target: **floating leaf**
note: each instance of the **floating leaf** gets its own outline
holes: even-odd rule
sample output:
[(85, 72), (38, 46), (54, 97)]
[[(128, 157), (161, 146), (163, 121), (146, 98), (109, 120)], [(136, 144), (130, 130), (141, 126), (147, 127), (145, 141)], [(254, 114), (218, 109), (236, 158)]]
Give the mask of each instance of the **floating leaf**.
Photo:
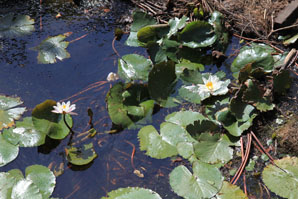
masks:
[(42, 194), (43, 198), (47, 198), (51, 195), (54, 190), (55, 185), (56, 183), (56, 179), (52, 171), (50, 171), (50, 169), (44, 166), (40, 165), (34, 165), (27, 167), (25, 172), (26, 174), (26, 178), (27, 180), (31, 180), (38, 188), (40, 193)]
[(229, 147), (230, 143), (226, 141), (228, 140), (223, 139), (223, 136), (218, 133), (213, 135), (209, 133), (202, 133), (199, 138), (199, 142), (194, 145), (194, 148), (196, 156), (202, 161), (213, 164), (218, 163), (226, 163), (233, 158), (233, 149)]
[[(32, 114), (32, 119), (35, 129), (44, 134), (48, 135), (50, 138), (55, 139), (63, 139), (69, 134), (69, 130), (67, 126), (65, 125), (62, 114), (58, 114), (51, 112), (53, 110), (53, 106), (56, 105), (56, 101), (51, 100), (47, 100), (42, 103), (38, 105), (33, 109)], [(66, 113), (66, 121), (71, 128), (72, 125), (72, 119), (70, 115)]]
[(10, 143), (4, 139), (2, 134), (0, 134), (0, 167), (4, 166), (15, 159), (18, 155), (19, 151), (19, 147)]
[(280, 94), (285, 94), (288, 89), (290, 88), (292, 80), (290, 76), (290, 72), (287, 70), (283, 70), (278, 74), (274, 75), (273, 80), (273, 88), (275, 93), (282, 95)]
[(128, 187), (126, 188), (120, 188), (116, 190), (109, 192), (107, 197), (103, 197), (100, 199), (161, 199), (161, 197), (155, 192), (149, 189), (142, 188), (136, 187)]
[(20, 105), (23, 103), (20, 99), (20, 98), (9, 97), (1, 95), (0, 96), (0, 130), (2, 130), (4, 128), (8, 128), (13, 126), (14, 124), (14, 120), (18, 120), (21, 116), (26, 110), (26, 108), (24, 107), (17, 107), (16, 109), (16, 106)]
[(42, 133), (35, 129), (31, 117), (26, 117), (20, 122), (21, 121), (16, 122), (16, 126), (17, 127), (4, 130), (3, 134), (4, 138), (14, 145), (18, 145), (22, 147), (28, 147), (39, 146), (45, 143), (45, 140), (46, 134)]
[(221, 190), (216, 194), (216, 198), (219, 199), (248, 199), (248, 198), (239, 187), (230, 183), (226, 181), (224, 181)]
[(167, 38), (169, 38), (173, 35), (177, 35), (175, 34), (186, 25), (186, 21), (189, 19), (185, 16), (184, 16), (180, 19), (179, 19), (175, 17), (174, 19), (170, 19), (169, 22), (170, 29), (167, 35)]
[(163, 62), (155, 65), (149, 74), (149, 76), (148, 87), (151, 98), (155, 100), (160, 104), (163, 105), (167, 100), (169, 96), (173, 93), (176, 83), (175, 66), (174, 62), (170, 61), (166, 62)]
[(187, 142), (180, 142), (177, 144), (177, 148), (178, 154), (182, 156), (183, 158), (188, 159), (194, 154), (194, 150), (193, 143)]
[(206, 47), (211, 45), (216, 41), (217, 37), (214, 33), (213, 28), (209, 23), (202, 21), (193, 21), (185, 26), (185, 27), (181, 32), (179, 36), (179, 40), (183, 42), (183, 45), (191, 48)]
[(169, 29), (169, 26), (166, 24), (158, 24), (154, 25), (148, 25), (140, 29), (137, 34), (138, 41), (140, 41), (142, 45), (145, 45), (150, 42), (156, 42), (168, 33)]
[(44, 64), (51, 64), (56, 63), (56, 58), (60, 60), (61, 61), (66, 58), (70, 58), (70, 54), (66, 51), (66, 49), (69, 44), (70, 43), (66, 41), (62, 41), (68, 36), (62, 35), (56, 35), (58, 36), (49, 37), (44, 40), (37, 46), (32, 49), (38, 51), (38, 56), (37, 58), (39, 63)]
[(126, 45), (131, 46), (137, 47), (139, 46), (139, 42), (137, 38), (137, 32), (143, 27), (148, 26), (146, 25), (151, 25), (156, 24), (156, 22), (153, 17), (143, 12), (137, 11), (133, 13), (133, 22), (131, 26), (130, 34), (128, 38), (125, 43)]
[(264, 96), (264, 91), (262, 91), (260, 87), (257, 84), (257, 83), (250, 79), (248, 79), (245, 83), (245, 84), (247, 88), (244, 92), (243, 95), (243, 100), (244, 100), (249, 103), (252, 103), (258, 110), (263, 111), (273, 110), (273, 109), (275, 106), (270, 100), (269, 98)]
[(66, 148), (66, 153), (68, 161), (72, 164), (77, 165), (84, 165), (88, 164), (94, 160), (97, 156), (97, 155), (93, 148), (93, 143), (89, 143), (91, 144), (86, 144), (82, 146), (84, 147), (70, 147)]
[(274, 64), (274, 60), (272, 55), (270, 54), (275, 50), (270, 47), (262, 44), (258, 44), (252, 43), (251, 46), (245, 46), (241, 48), (240, 52), (236, 58), (234, 60), (231, 66), (231, 71), (234, 72), (233, 76), (237, 78), (238, 78), (239, 71), (248, 64), (252, 62), (252, 69), (256, 69), (256, 68), (260, 67), (266, 72), (270, 72), (273, 70)]
[(118, 64), (118, 74), (120, 78), (126, 81), (140, 80), (147, 81), (148, 81), (148, 75), (151, 69), (151, 61), (140, 55), (134, 54), (130, 54), (122, 57), (122, 59), (119, 59)]
[(210, 198), (218, 192), (222, 185), (223, 178), (220, 172), (217, 168), (212, 165), (198, 161), (193, 163), (193, 174), (184, 166), (179, 166), (174, 169), (170, 174), (170, 184), (174, 192), (180, 196), (186, 199), (197, 199)]
[(298, 158), (296, 157), (285, 157), (285, 158), (273, 161), (277, 166), (270, 164), (265, 167), (263, 173), (262, 171), (262, 176), (263, 180), (266, 185), (270, 190), (271, 191), (282, 197), (286, 198), (293, 199), (297, 198), (298, 192)]
[(21, 36), (30, 34), (33, 30), (34, 32), (34, 19), (30, 19), (30, 17), (25, 15), (21, 15), (15, 16), (13, 14), (9, 14), (5, 16), (0, 18), (0, 38), (7, 37), (9, 38)]
[(121, 83), (117, 83), (111, 88), (106, 97), (106, 100), (108, 108), (109, 115), (114, 124), (122, 126), (124, 128), (133, 128), (137, 127), (134, 122), (146, 120), (150, 119), (152, 114), (154, 105), (154, 101), (149, 99), (149, 94), (148, 89), (146, 86), (139, 84), (127, 84), (126, 86)]
[(232, 98), (230, 104), (230, 110), (232, 114), (236, 116), (237, 121), (244, 122), (248, 121), (252, 116), (254, 113), (255, 115), (255, 108), (253, 106), (243, 102), (236, 98)]
[(175, 112), (170, 114), (166, 116), (165, 120), (174, 124), (176, 124), (185, 128), (189, 125), (194, 124), (194, 122), (200, 120), (204, 120), (206, 119), (202, 114), (198, 112), (188, 111), (178, 111), (180, 112)]
[(0, 174), (0, 198), (3, 199), (7, 199), (11, 198), (11, 193), (13, 185), (19, 180), (15, 178), (10, 173), (6, 173), (2, 172)]
[(284, 41), (283, 44), (286, 45), (294, 44), (298, 39), (298, 34), (297, 34), (292, 37)]
[(175, 71), (177, 76), (178, 76), (184, 81), (188, 83), (199, 84), (199, 83), (203, 83), (202, 76), (200, 72), (204, 70), (204, 65), (197, 63), (191, 62), (187, 60), (183, 60), (181, 63), (177, 64), (176, 65)]
[(38, 187), (33, 183), (33, 181), (25, 179), (19, 181), (13, 186), (12, 190), (11, 199), (22, 199), (26, 198), (35, 199), (42, 199), (42, 195), (39, 191)]

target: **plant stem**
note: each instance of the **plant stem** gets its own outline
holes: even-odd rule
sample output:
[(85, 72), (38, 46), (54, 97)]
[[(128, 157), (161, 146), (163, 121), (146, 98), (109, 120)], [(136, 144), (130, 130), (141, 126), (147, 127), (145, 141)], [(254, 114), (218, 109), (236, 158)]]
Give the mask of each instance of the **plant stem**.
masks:
[(70, 127), (66, 121), (66, 114), (63, 114), (63, 119), (65, 124), (68, 128), (73, 135), (74, 133), (74, 132), (71, 127)]

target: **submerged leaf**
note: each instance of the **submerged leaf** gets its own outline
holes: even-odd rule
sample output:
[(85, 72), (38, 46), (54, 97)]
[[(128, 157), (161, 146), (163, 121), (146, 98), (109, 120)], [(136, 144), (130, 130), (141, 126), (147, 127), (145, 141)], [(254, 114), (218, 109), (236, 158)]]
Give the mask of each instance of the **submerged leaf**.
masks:
[(84, 165), (88, 164), (94, 160), (97, 156), (97, 155), (93, 147), (93, 143), (89, 143), (91, 144), (86, 144), (82, 146), (84, 147), (69, 147), (65, 149), (66, 151), (67, 158), (70, 163), (76, 165)]
[(18, 155), (19, 151), (19, 147), (10, 143), (4, 139), (2, 134), (0, 134), (0, 167), (4, 166), (15, 159)]
[(116, 190), (109, 192), (107, 197), (103, 197), (100, 199), (162, 199), (157, 193), (149, 189), (142, 188), (136, 187), (129, 187), (125, 188), (120, 188)]
[(0, 18), (0, 38), (5, 37), (11, 38), (30, 34), (33, 30), (34, 32), (34, 19), (31, 19), (29, 16), (23, 15), (14, 16), (13, 14), (9, 14), (5, 16)]
[(62, 35), (56, 35), (58, 36), (49, 37), (41, 42), (38, 46), (37, 46), (32, 49), (38, 51), (38, 56), (37, 58), (39, 63), (44, 64), (51, 64), (56, 63), (56, 58), (60, 60), (61, 61), (66, 58), (70, 58), (70, 54), (66, 51), (66, 49), (69, 44), (70, 43), (66, 41), (62, 41), (68, 36)]
[(273, 161), (277, 166), (271, 164), (267, 165), (262, 174), (263, 181), (270, 190), (271, 191), (282, 197), (286, 198), (293, 199), (297, 198), (298, 192), (298, 158), (296, 157), (285, 157), (285, 158)]
[(14, 120), (18, 120), (21, 116), (26, 110), (26, 108), (24, 107), (15, 107), (22, 104), (23, 103), (20, 99), (20, 98), (9, 97), (1, 95), (0, 96), (0, 130), (2, 130), (4, 128), (8, 128), (13, 126), (14, 124)]

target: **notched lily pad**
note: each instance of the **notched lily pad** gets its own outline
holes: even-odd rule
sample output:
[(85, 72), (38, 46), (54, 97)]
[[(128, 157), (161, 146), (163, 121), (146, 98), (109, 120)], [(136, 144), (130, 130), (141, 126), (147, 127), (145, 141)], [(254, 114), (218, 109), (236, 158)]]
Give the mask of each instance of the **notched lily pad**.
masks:
[(44, 40), (37, 46), (31, 49), (38, 51), (38, 55), (37, 60), (38, 58), (38, 63), (45, 64), (51, 64), (56, 63), (56, 59), (58, 59), (61, 61), (66, 58), (70, 58), (70, 54), (66, 51), (66, 49), (70, 43), (66, 41), (62, 41), (68, 36), (64, 35), (56, 35), (58, 36), (49, 37)]
[(9, 97), (2, 95), (0, 95), (0, 130), (4, 129), (2, 128), (7, 128), (11, 127), (15, 124), (14, 121), (14, 120), (18, 120), (21, 116), (26, 110), (26, 108), (24, 107), (16, 107), (24, 103), (19, 99), (21, 98), (13, 97)]
[(19, 151), (19, 147), (15, 145), (12, 144), (5, 139), (4, 138), (2, 134), (0, 134), (0, 167), (4, 166), (15, 159), (18, 155)]
[(93, 143), (89, 143), (91, 144), (86, 144), (82, 146), (84, 147), (69, 147), (65, 149), (68, 161), (72, 164), (82, 166), (80, 165), (84, 165), (88, 164), (94, 160), (97, 156), (97, 155), (93, 147)]
[(162, 199), (157, 193), (149, 189), (142, 188), (136, 187), (129, 187), (125, 188), (120, 188), (116, 190), (109, 192), (107, 197), (103, 197), (100, 199)]
[(6, 37), (10, 38), (27, 35), (34, 31), (34, 19), (31, 19), (29, 16), (25, 15), (20, 15), (16, 16), (12, 14), (9, 14), (5, 16), (0, 18), (0, 38)]

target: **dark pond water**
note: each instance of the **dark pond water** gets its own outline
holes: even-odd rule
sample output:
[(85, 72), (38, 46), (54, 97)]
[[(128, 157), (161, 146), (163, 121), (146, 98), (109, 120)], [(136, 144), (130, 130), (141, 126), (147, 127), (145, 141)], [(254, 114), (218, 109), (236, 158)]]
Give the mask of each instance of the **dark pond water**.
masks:
[[(117, 57), (112, 49), (113, 30), (118, 24), (114, 21), (131, 7), (124, 2), (116, 1), (107, 6), (110, 10), (103, 10), (103, 6), (94, 13), (84, 13), (82, 9), (78, 9), (69, 2), (70, 1), (44, 1), (41, 8), (38, 1), (14, 1), (8, 1), (0, 4), (0, 16), (12, 12), (16, 14), (21, 13), (29, 15), (36, 20), (35, 26), (36, 30), (32, 35), (10, 40), (6, 39), (0, 40), (2, 47), (0, 51), (0, 93), (7, 95), (16, 95), (24, 101), (24, 105), (30, 110), (25, 114), (30, 115), (33, 107), (47, 99), (52, 99), (57, 101), (69, 99), (76, 104), (78, 116), (74, 116), (74, 129), (77, 133), (74, 139), (75, 143), (80, 140), (79, 134), (89, 129), (87, 109), (91, 108), (94, 114), (93, 122), (98, 133), (95, 137), (81, 143), (93, 141), (98, 156), (92, 163), (85, 167), (76, 167), (68, 165), (64, 155), (64, 149), (67, 145), (68, 138), (60, 142), (50, 141), (48, 145), (35, 148), (21, 148), (17, 159), (6, 166), (0, 168), (0, 172), (16, 168), (23, 170), (31, 164), (51, 165), (53, 169), (63, 163), (64, 173), (57, 178), (57, 182), (53, 197), (81, 199), (98, 198), (105, 196), (107, 192), (121, 187), (134, 186), (149, 188), (157, 192), (164, 198), (179, 198), (170, 189), (168, 181), (168, 174), (176, 166), (169, 160), (157, 160), (148, 157), (138, 149), (137, 130), (125, 130), (117, 134), (106, 134), (112, 128), (112, 123), (107, 113), (105, 101), (105, 96), (110, 87), (110, 83), (105, 83), (79, 95), (69, 98), (73, 95), (88, 88), (94, 83), (104, 81), (108, 73), (117, 71)], [(71, 58), (55, 64), (37, 64), (37, 52), (30, 49), (49, 36), (53, 36), (67, 32), (74, 32), (67, 40), (70, 41), (86, 34), (87, 36), (70, 44), (67, 50), (71, 54)], [(126, 36), (120, 42), (116, 42), (116, 47), (120, 55), (135, 53), (146, 55), (143, 49), (126, 47), (124, 43)], [(134, 163), (135, 167), (144, 173), (144, 179), (134, 175), (130, 157), (132, 149), (131, 142), (136, 148)], [(153, 116), (154, 125), (158, 128), (159, 124), (163, 121), (164, 116), (173, 110), (166, 109), (160, 111)], [(215, 66), (209, 69), (214, 72), (225, 68), (224, 64), (220, 69)], [(62, 17), (56, 18), (57, 12), (61, 13)], [(230, 46), (228, 53), (236, 46)]]

